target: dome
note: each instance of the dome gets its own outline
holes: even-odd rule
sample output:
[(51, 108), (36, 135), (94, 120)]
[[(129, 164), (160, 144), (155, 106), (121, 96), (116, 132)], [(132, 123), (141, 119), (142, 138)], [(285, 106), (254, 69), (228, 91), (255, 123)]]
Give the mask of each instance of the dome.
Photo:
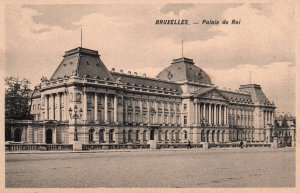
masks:
[(162, 80), (175, 81), (184, 81), (186, 80), (190, 82), (204, 83), (208, 84), (212, 84), (211, 80), (207, 73), (205, 72), (200, 68), (194, 65), (194, 63), (192, 59), (187, 58), (183, 57), (178, 59), (173, 59), (172, 64), (160, 72), (156, 77)]

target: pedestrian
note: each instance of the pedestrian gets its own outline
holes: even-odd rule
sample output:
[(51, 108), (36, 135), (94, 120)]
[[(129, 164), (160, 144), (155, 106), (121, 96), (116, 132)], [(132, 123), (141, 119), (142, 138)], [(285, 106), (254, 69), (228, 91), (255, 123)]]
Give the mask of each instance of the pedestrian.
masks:
[(240, 141), (240, 147), (243, 148), (243, 141)]
[(188, 143), (187, 148), (190, 149), (191, 149), (191, 144), (189, 140), (188, 139)]

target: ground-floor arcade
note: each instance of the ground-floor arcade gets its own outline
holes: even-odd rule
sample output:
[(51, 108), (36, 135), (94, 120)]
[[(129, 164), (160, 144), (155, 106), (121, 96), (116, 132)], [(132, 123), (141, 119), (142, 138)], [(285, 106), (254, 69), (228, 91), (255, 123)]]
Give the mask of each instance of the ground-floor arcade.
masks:
[[(240, 128), (218, 127), (170, 127), (162, 127), (157, 125), (139, 126), (102, 125), (70, 125), (62, 123), (50, 122), (52, 123), (15, 121), (16, 122), (7, 123), (5, 130), (5, 140), (9, 141), (32, 144), (74, 144), (75, 134), (76, 132), (77, 134), (78, 141), (84, 144), (146, 144), (150, 141), (154, 140), (158, 143), (186, 143), (190, 142), (196, 144), (208, 142), (209, 143), (224, 143), (241, 141), (241, 140), (249, 142), (264, 142), (268, 143), (272, 142), (274, 134), (271, 128), (269, 129)], [(295, 140), (293, 135), (294, 130), (289, 130), (284, 133), (284, 137), (289, 136), (289, 143)]]

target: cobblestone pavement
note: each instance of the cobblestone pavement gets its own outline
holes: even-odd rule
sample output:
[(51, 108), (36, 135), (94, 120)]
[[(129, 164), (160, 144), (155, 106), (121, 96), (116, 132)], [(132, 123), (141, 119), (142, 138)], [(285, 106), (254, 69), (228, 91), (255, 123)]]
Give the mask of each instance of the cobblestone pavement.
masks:
[(193, 150), (167, 151), (156, 150), (154, 151), (148, 150), (125, 152), (70, 153), (44, 154), (6, 154), (6, 170), (5, 174), (7, 188), (31, 187), (36, 188), (51, 188), (58, 187), (62, 188), (79, 187), (111, 187), (115, 188), (124, 187), (138, 187), (149, 188), (160, 187), (164, 188), (189, 187), (295, 187), (295, 149), (227, 149), (209, 150), (191, 149)]

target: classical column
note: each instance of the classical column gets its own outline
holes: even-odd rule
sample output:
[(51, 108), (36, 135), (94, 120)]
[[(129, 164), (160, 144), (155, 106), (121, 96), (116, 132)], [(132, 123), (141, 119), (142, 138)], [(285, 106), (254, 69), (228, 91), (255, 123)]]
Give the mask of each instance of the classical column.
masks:
[(198, 110), (198, 115), (197, 117), (198, 121), (198, 125), (200, 123), (201, 117), (201, 112), (202, 114), (201, 109), (201, 103), (199, 103), (197, 104)]
[(52, 94), (49, 94), (49, 98), (48, 102), (49, 106), (48, 119), (51, 120), (53, 119), (53, 111), (52, 113), (53, 105), (53, 99)]
[(44, 120), (48, 120), (49, 118), (49, 95), (45, 95), (45, 108), (44, 106), (45, 111), (45, 115)]
[(59, 93), (57, 94), (58, 98), (58, 105), (57, 106), (58, 110), (58, 114), (57, 117), (58, 115), (57, 119), (58, 121), (62, 121), (62, 120), (61, 116), (62, 118), (61, 113), (61, 93)]
[(94, 120), (97, 121), (98, 121), (98, 93), (95, 92), (94, 95)]
[(105, 92), (104, 103), (104, 122), (106, 122), (107, 124), (108, 120), (108, 98), (106, 97), (108, 97), (106, 93)]
[(55, 120), (56, 120), (56, 94), (52, 94), (52, 119)]
[(221, 107), (222, 105), (220, 103), (219, 108), (219, 125), (222, 125), (221, 118)]
[(203, 103), (203, 118), (206, 119), (206, 105), (207, 104)]
[(147, 100), (147, 123), (150, 123), (150, 111), (149, 100)]
[(217, 104), (214, 104), (214, 125), (217, 125)]
[(143, 122), (143, 102), (144, 101), (140, 100), (140, 122), (144, 123)]
[(64, 120), (66, 120), (67, 121), (69, 116), (68, 112), (69, 114), (68, 109), (68, 102), (67, 98), (68, 100), (67, 93), (68, 92), (64, 92)]
[(224, 110), (225, 114), (225, 125), (228, 125), (228, 106), (225, 106), (225, 112)]
[(118, 111), (117, 101), (117, 97), (118, 96), (114, 95), (114, 122), (117, 123), (118, 121), (117, 117)]
[(212, 118), (211, 113), (212, 108), (212, 104), (211, 103), (207, 104), (209, 105), (208, 108), (209, 106), (208, 119), (208, 124), (211, 125), (211, 124), (212, 120), (211, 122)]
[(82, 117), (84, 121), (87, 121), (87, 94), (85, 90), (83, 92), (83, 116)]
[(194, 112), (195, 110), (194, 115), (194, 123), (197, 124), (198, 122), (197, 118), (198, 116), (198, 107), (197, 102), (194, 102)]
[[(137, 122), (135, 114), (136, 114), (136, 106), (137, 100), (135, 99), (133, 100), (132, 109), (133, 109), (132, 114), (133, 114), (132, 117), (132, 122), (136, 123)], [(156, 115), (158, 112), (158, 110), (156, 110)]]

